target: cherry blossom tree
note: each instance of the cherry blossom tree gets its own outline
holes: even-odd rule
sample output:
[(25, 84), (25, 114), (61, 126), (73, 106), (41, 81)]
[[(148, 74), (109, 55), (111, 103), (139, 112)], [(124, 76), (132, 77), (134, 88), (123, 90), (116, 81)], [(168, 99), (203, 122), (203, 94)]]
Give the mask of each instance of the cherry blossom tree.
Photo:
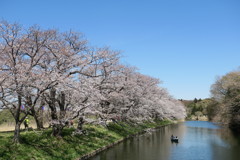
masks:
[(54, 136), (61, 136), (62, 131), (69, 121), (75, 119), (79, 120), (78, 130), (82, 130), (82, 125), (86, 119), (85, 115), (91, 114), (99, 118), (99, 121), (105, 121), (110, 120), (117, 121), (121, 120), (126, 121), (139, 122), (147, 120), (162, 119), (177, 119), (184, 118), (186, 113), (183, 105), (171, 97), (165, 89), (159, 86), (160, 82), (158, 79), (138, 73), (136, 68), (121, 64), (120, 60), (121, 56), (120, 52), (112, 50), (108, 47), (100, 48), (94, 48), (88, 45), (86, 40), (84, 40), (82, 34), (72, 31), (61, 33), (56, 30), (44, 30), (37, 26), (30, 27), (29, 29), (23, 30), (19, 24), (10, 24), (3, 21), (0, 25), (0, 99), (2, 106), (9, 109), (15, 119), (15, 128), (14, 141), (19, 142), (20, 126), (28, 114), (34, 117), (38, 128), (43, 128), (41, 107), (44, 105), (50, 112), (51, 116), (51, 124)]
[(131, 67), (127, 67), (119, 64), (115, 64), (114, 67), (110, 68), (114, 71), (109, 70), (108, 76), (104, 80), (101, 84), (100, 91), (104, 98), (101, 102), (98, 108), (100, 112), (105, 119), (110, 119), (114, 120), (118, 119), (125, 120), (129, 121), (130, 120), (138, 121), (169, 118), (169, 119), (178, 118), (184, 119), (186, 115), (184, 106), (180, 103), (172, 98), (165, 89), (159, 87), (159, 81), (158, 79), (143, 75), (137, 72), (135, 68)]
[[(1, 101), (4, 107), (8, 108), (11, 112), (15, 120), (15, 126), (14, 141), (19, 142), (20, 125), (24, 121), (25, 117), (29, 114), (31, 109), (35, 106), (38, 100), (43, 92), (48, 89), (51, 83), (43, 83), (40, 85), (38, 81), (42, 76), (36, 69), (39, 59), (39, 55), (35, 54), (27, 54), (26, 51), (28, 48), (30, 43), (29, 38), (32, 33), (24, 33), (20, 25), (16, 24), (10, 24), (3, 21), (0, 25), (0, 34), (1, 42), (0, 51), (1, 57), (0, 68), (1, 80), (0, 78), (1, 90), (0, 94), (1, 96)], [(35, 53), (34, 49), (32, 49), (32, 53)], [(47, 35), (50, 33), (44, 33)]]

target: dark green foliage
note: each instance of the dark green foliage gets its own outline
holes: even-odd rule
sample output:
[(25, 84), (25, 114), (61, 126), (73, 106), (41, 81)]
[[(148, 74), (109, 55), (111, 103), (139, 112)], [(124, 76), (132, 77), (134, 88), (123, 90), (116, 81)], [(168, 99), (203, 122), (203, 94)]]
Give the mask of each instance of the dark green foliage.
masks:
[(193, 102), (196, 103), (198, 102), (197, 98), (195, 98)]
[[(204, 100), (200, 99), (198, 101), (195, 97), (195, 99), (191, 101), (183, 101), (183, 102), (185, 105), (187, 109), (187, 119), (191, 119), (192, 116), (197, 116), (195, 115), (200, 113), (201, 115), (208, 116), (209, 113), (210, 115), (210, 111), (212, 115), (213, 113), (212, 109), (214, 109), (212, 105), (214, 100), (210, 99), (202, 99)], [(210, 110), (209, 108), (210, 104), (212, 108)]]
[(207, 115), (209, 120), (212, 121), (216, 115), (217, 115), (219, 111), (220, 105), (218, 102), (213, 99), (212, 99), (208, 106), (207, 107)]

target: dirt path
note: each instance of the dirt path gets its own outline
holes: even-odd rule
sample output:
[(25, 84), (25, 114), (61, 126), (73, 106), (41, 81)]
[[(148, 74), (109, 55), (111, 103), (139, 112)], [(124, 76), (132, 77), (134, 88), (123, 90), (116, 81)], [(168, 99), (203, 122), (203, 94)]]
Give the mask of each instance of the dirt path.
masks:
[[(3, 123), (5, 124), (1, 124), (0, 127), (0, 132), (9, 131), (14, 131), (15, 127), (14, 123), (7, 123), (9, 124)], [(30, 123), (29, 127), (33, 127), (31, 128), (36, 129), (37, 128), (35, 123)], [(22, 124), (21, 127), (21, 129), (24, 129), (24, 124)], [(49, 125), (47, 124), (45, 125), (43, 126), (46, 127)]]

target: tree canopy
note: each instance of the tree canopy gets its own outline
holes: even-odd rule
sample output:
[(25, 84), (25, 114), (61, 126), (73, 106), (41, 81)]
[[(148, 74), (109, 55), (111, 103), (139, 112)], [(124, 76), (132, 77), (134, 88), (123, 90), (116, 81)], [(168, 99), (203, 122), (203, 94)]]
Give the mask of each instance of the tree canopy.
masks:
[(213, 97), (218, 103), (216, 103), (215, 108), (220, 111), (219, 112), (219, 116), (221, 116), (222, 117), (218, 119), (225, 123), (229, 124), (230, 128), (234, 129), (235, 130), (240, 130), (240, 71), (239, 70), (231, 72), (230, 72), (223, 76), (217, 79), (215, 83), (213, 84), (211, 88), (211, 92)]
[(54, 29), (43, 30), (38, 26), (33, 26), (29, 28), (23, 28), (18, 24), (11, 24), (3, 20), (0, 25), (0, 95), (1, 107), (9, 109), (14, 117), (16, 123), (14, 140), (19, 141), (20, 125), (29, 114), (34, 116), (39, 128), (43, 127), (40, 122), (41, 110), (43, 106), (51, 113), (51, 125), (53, 129), (53, 135), (60, 136), (62, 130), (70, 120), (79, 118), (82, 122), (83, 117), (87, 121), (87, 115), (93, 115), (97, 117), (96, 121), (101, 121), (106, 122), (107, 120), (120, 121), (139, 121), (159, 119), (183, 119), (186, 115), (184, 106), (179, 102), (170, 96), (166, 89), (159, 86), (160, 82), (158, 79), (139, 73), (136, 68), (122, 64), (120, 60), (121, 54), (120, 52), (112, 50), (108, 47), (98, 48), (90, 46), (81, 33), (70, 31), (62, 33)]

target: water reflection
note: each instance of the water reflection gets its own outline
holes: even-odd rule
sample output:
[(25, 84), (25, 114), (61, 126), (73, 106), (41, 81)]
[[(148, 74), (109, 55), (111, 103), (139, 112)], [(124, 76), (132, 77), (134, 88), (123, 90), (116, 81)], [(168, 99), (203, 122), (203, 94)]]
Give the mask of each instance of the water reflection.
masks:
[[(229, 131), (209, 122), (189, 121), (164, 127), (157, 130), (151, 134), (144, 135), (127, 140), (106, 151), (105, 151), (90, 160), (239, 160), (240, 154), (240, 140)], [(170, 137), (172, 134), (179, 137), (179, 143), (173, 143), (170, 141)]]

